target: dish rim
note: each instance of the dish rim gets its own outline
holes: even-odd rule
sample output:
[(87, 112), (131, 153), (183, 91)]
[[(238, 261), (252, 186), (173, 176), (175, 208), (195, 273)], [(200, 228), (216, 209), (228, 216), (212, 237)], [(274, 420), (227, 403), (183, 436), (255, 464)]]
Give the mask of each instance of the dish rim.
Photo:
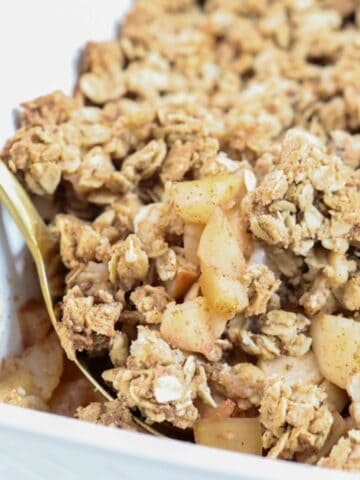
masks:
[(348, 480), (358, 478), (357, 474), (293, 463), (245, 454), (221, 450), (171, 439), (164, 439), (137, 432), (132, 432), (89, 423), (48, 413), (25, 409), (10, 405), (0, 404), (0, 428), (36, 435), (54, 441), (60, 441), (86, 448), (91, 447), (104, 452), (123, 455), (133, 459), (143, 459), (157, 463), (196, 470), (196, 472), (218, 474), (224, 479), (229, 478), (243, 478), (249, 480), (277, 480), (288, 477), (292, 480), (303, 480), (309, 473), (312, 480), (322, 480), (326, 474), (326, 480)]

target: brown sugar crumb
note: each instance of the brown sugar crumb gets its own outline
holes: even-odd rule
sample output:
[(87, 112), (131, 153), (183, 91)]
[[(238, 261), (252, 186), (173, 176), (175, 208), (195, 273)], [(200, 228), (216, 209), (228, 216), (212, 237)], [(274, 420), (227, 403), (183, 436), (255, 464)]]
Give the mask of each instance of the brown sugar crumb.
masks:
[(168, 421), (181, 428), (192, 427), (199, 414), (193, 402), (198, 396), (214, 407), (214, 402), (211, 397), (203, 366), (192, 356), (184, 357), (180, 350), (174, 350), (163, 340), (157, 332), (145, 327), (138, 327), (138, 338), (130, 345), (130, 354), (127, 360), (126, 367), (118, 368), (104, 372), (103, 376), (106, 381), (112, 384), (118, 393), (118, 397), (130, 408), (137, 407), (149, 421), (154, 422)]
[(130, 411), (118, 400), (113, 400), (105, 403), (93, 402), (85, 407), (80, 407), (77, 409), (76, 416), (81, 420), (113, 427), (121, 428), (127, 430), (133, 430), (135, 431), (139, 429), (134, 422)]
[(332, 449), (329, 456), (320, 459), (317, 465), (329, 468), (335, 468), (347, 471), (359, 471), (360, 467), (360, 435), (359, 430), (350, 430), (346, 436), (341, 438), (338, 442)]
[(310, 455), (322, 448), (329, 434), (333, 421), (331, 412), (324, 402), (326, 397), (323, 391), (313, 385), (306, 385), (296, 384), (290, 387), (277, 379), (268, 380), (260, 408), (260, 420), (265, 430), (263, 434), (263, 448), (268, 451), (268, 457), (275, 458), (294, 459), (297, 454)]
[(247, 353), (258, 356), (265, 359), (271, 359), (282, 355), (301, 356), (305, 354), (309, 351), (311, 344), (311, 338), (306, 333), (310, 324), (309, 319), (302, 315), (281, 310), (273, 310), (259, 317), (251, 319), (243, 324), (235, 319), (235, 322), (230, 322), (228, 334), (231, 341), (235, 344), (240, 346)]

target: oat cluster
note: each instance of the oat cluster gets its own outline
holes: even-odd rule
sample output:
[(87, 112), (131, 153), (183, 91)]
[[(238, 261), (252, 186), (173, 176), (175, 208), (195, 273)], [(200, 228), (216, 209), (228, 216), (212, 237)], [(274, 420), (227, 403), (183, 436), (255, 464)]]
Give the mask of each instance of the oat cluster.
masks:
[[(60, 306), (58, 333), (69, 359), (82, 352), (113, 365), (102, 376), (118, 398), (109, 404), (94, 403), (78, 411), (78, 417), (113, 426), (135, 428), (129, 411), (138, 411), (148, 423), (165, 422), (182, 429), (196, 429), (205, 418), (257, 418), (261, 426), (261, 443), (263, 455), (360, 471), (360, 383), (360, 362), (354, 333), (360, 321), (360, 9), (358, 0), (138, 0), (114, 41), (86, 45), (74, 96), (56, 92), (23, 104), (18, 131), (4, 147), (2, 157), (31, 193), (53, 203), (57, 212), (50, 224), (59, 237), (61, 258), (66, 269), (66, 291)], [(324, 351), (337, 327), (341, 331), (343, 356)], [(338, 370), (331, 368), (331, 361), (341, 362)]]

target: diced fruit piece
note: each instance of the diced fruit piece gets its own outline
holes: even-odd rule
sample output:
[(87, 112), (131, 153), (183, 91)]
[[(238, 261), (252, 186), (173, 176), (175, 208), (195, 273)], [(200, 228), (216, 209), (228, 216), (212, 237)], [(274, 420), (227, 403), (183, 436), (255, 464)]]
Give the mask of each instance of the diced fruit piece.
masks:
[(261, 428), (258, 418), (229, 418), (225, 419), (201, 419), (197, 421), (194, 427), (194, 434), (196, 443), (212, 447), (252, 454), (261, 455), (262, 451)]
[(360, 371), (360, 323), (346, 317), (325, 314), (321, 314), (312, 321), (311, 331), (313, 350), (316, 356), (320, 370), (324, 377), (341, 388), (345, 388), (351, 376)]
[(211, 312), (210, 318), (210, 322), (211, 330), (215, 339), (216, 339), (220, 338), (224, 331), (227, 323), (229, 319), (229, 315), (224, 315), (220, 313), (215, 312)]
[(340, 414), (349, 402), (349, 398), (345, 390), (342, 389), (327, 380), (325, 380), (318, 386), (326, 392), (327, 396), (327, 400)]
[(195, 265), (199, 265), (198, 249), (201, 236), (203, 232), (204, 226), (200, 224), (190, 223), (185, 223), (184, 228), (183, 243), (184, 241), (184, 251), (185, 259), (194, 264)]
[(346, 422), (342, 416), (336, 411), (333, 414), (333, 424), (329, 435), (323, 447), (318, 453), (317, 458), (319, 459), (329, 454), (332, 448), (338, 441), (348, 430)]
[(254, 240), (248, 232), (246, 223), (243, 218), (240, 210), (237, 204), (234, 207), (226, 211), (226, 216), (231, 226), (241, 250), (245, 258), (249, 259), (253, 253), (254, 247)]
[(201, 263), (219, 270), (224, 274), (232, 278), (238, 278), (243, 272), (245, 265), (245, 260), (236, 237), (229, 221), (221, 208), (216, 208), (205, 228), (201, 237), (199, 245), (198, 253)]
[(239, 280), (245, 266), (245, 260), (231, 226), (225, 214), (221, 208), (216, 208), (204, 230), (200, 240), (199, 248), (198, 252), (201, 263), (201, 271), (200, 284), (203, 294), (206, 298), (211, 309), (218, 313), (229, 318), (241, 311), (248, 305), (248, 298), (246, 289)]
[(56, 389), (49, 403), (51, 412), (66, 416), (72, 417), (75, 415), (76, 411), (79, 406), (86, 406), (95, 401), (102, 401), (101, 394), (96, 392), (90, 382), (85, 377), (64, 382), (62, 381)]
[(56, 335), (53, 331), (45, 340), (40, 343), (38, 343), (27, 349), (16, 361), (18, 368), (26, 370), (32, 374), (36, 386), (42, 399), (48, 401), (57, 385), (59, 384), (63, 369), (63, 353)]
[(193, 300), (200, 295), (200, 286), (198, 281), (196, 281), (191, 287), (184, 297), (184, 301), (188, 301)]
[(217, 407), (213, 407), (208, 404), (204, 405), (202, 409), (199, 409), (201, 418), (204, 419), (223, 419), (231, 417), (237, 405), (230, 399), (226, 399), (220, 403)]
[(226, 276), (217, 270), (211, 267), (208, 267), (202, 264), (201, 267), (202, 273), (200, 279), (200, 284), (202, 292), (208, 302), (211, 309), (229, 319), (237, 313), (240, 312), (246, 308), (248, 304), (248, 298), (246, 288), (242, 285), (240, 281)]
[(179, 267), (177, 272), (175, 278), (167, 282), (166, 283), (166, 288), (167, 292), (172, 298), (176, 300), (182, 298), (188, 291), (192, 285), (198, 278), (198, 274), (192, 270), (181, 267)]
[(21, 389), (25, 394), (30, 395), (37, 395), (38, 393), (32, 374), (26, 370), (18, 369), (13, 372), (9, 373), (3, 377), (0, 381), (0, 402), (4, 401), (10, 393), (14, 390)]
[(267, 377), (274, 375), (281, 376), (288, 385), (290, 386), (299, 382), (304, 383), (318, 384), (324, 379), (320, 371), (315, 356), (313, 352), (309, 352), (304, 355), (299, 357), (283, 356), (270, 360), (260, 360), (258, 365)]
[(202, 296), (195, 299), (178, 305), (172, 303), (168, 305), (164, 313), (160, 329), (161, 336), (174, 347), (192, 352), (196, 352), (201, 353), (207, 356), (211, 353), (214, 347), (214, 343), (215, 339), (212, 332), (210, 322), (210, 312), (205, 299)]
[(51, 327), (49, 316), (43, 303), (33, 299), (29, 299), (26, 303), (22, 305), (18, 312), (19, 316), (19, 322), (22, 338), (24, 348), (30, 347), (44, 339), (47, 335)]
[(216, 206), (223, 204), (237, 196), (241, 191), (243, 196), (246, 192), (244, 184), (243, 172), (229, 174), (224, 174), (199, 180), (179, 182), (173, 185), (171, 193), (175, 207), (180, 216), (187, 222), (200, 223), (205, 224), (212, 214)]

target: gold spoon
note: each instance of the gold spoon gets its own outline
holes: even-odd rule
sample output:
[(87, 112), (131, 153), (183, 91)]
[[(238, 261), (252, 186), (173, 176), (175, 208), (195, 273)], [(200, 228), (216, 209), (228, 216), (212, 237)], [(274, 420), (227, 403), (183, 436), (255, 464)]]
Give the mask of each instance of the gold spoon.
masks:
[[(22, 186), (0, 159), (0, 200), (6, 207), (23, 235), (35, 263), (42, 293), (50, 319), (56, 332), (57, 330), (57, 320), (54, 305), (55, 298), (59, 298), (59, 269), (61, 269), (61, 264), (58, 241), (55, 235), (51, 232), (42, 219), (33, 204), (30, 198)], [(72, 359), (85, 376), (102, 395), (108, 400), (115, 399), (103, 388), (90, 371), (85, 359), (74, 356)], [(133, 419), (139, 426), (148, 432), (158, 436), (162, 436), (159, 432), (148, 425), (134, 414)]]

